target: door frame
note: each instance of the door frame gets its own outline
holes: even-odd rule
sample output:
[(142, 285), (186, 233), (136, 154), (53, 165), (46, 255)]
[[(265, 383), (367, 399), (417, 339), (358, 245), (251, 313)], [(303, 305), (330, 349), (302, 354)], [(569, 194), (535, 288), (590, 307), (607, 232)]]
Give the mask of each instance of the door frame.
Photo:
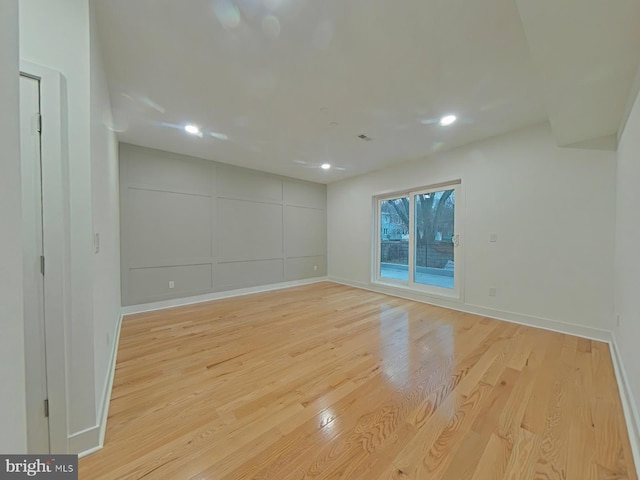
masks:
[[(464, 257), (464, 232), (465, 212), (464, 191), (461, 178), (429, 185), (392, 192), (387, 192), (372, 196), (373, 215), (372, 228), (373, 226), (372, 238), (371, 283), (381, 285), (395, 287), (439, 299), (451, 301), (458, 303), (464, 303), (465, 266)], [(415, 210), (414, 196), (421, 193), (440, 191), (446, 189), (453, 189), (456, 193), (455, 235), (456, 239), (454, 276), (455, 284), (454, 289), (448, 289), (416, 283), (412, 277), (415, 249)], [(386, 200), (396, 199), (402, 197), (407, 197), (409, 201), (409, 224), (408, 269), (409, 277), (406, 281), (387, 278), (380, 275), (381, 240), (380, 236), (381, 222), (381, 203)]]
[[(409, 193), (411, 206), (409, 214), (410, 232), (409, 238), (413, 245), (409, 247), (409, 272), (414, 273), (409, 278), (408, 282), (409, 288), (456, 301), (462, 301), (462, 272), (464, 264), (463, 255), (463, 250), (460, 243), (461, 239), (463, 219), (461, 213), (462, 200), (461, 197), (461, 182), (451, 182), (453, 183), (413, 190)], [(416, 261), (415, 257), (416, 251), (416, 217), (416, 196), (422, 194), (428, 193), (432, 194), (446, 190), (453, 190), (455, 193), (455, 206), (454, 229), (452, 241), (454, 245), (453, 249), (455, 261), (454, 270), (454, 287), (450, 289), (435, 286), (416, 282), (415, 277)]]
[(67, 110), (63, 102), (66, 98), (66, 81), (60, 73), (45, 67), (21, 60), (20, 73), (40, 81), (40, 102), (42, 121), (41, 137), (42, 209), (45, 266), (44, 285), (44, 308), (47, 390), (49, 405), (49, 436), (51, 453), (60, 454), (68, 453), (67, 410), (67, 364), (66, 360), (67, 326), (70, 310), (70, 219)]
[(40, 134), (41, 128), (36, 123), (40, 114), (40, 81), (21, 72), (20, 77), (20, 116), (22, 212), (24, 313), (27, 418), (27, 453), (49, 453), (49, 420), (45, 403), (48, 396), (46, 384), (46, 358), (44, 316), (44, 278), (41, 259), (43, 254), (42, 207), (42, 188)]

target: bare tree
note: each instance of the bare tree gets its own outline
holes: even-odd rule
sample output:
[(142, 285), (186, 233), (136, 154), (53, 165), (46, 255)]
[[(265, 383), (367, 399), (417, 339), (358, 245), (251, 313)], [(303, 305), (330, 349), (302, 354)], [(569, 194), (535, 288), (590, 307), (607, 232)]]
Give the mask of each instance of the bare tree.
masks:
[[(433, 242), (444, 213), (448, 210), (453, 211), (453, 200), (451, 197), (453, 190), (445, 190), (440, 197), (434, 194), (420, 194), (416, 196), (416, 246), (420, 246), (429, 244)], [(409, 225), (409, 198), (404, 197), (388, 201), (387, 203), (399, 217), (408, 231)]]

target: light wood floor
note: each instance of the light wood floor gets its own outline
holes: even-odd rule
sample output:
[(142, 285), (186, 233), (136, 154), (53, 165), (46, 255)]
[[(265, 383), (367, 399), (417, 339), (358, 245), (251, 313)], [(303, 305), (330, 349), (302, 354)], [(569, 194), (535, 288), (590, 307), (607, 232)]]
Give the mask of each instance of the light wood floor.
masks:
[(470, 315), (330, 283), (319, 284), (125, 317), (123, 324), (104, 449), (80, 461), (80, 479), (280, 479), (416, 479), (420, 480), (549, 479), (581, 480), (600, 479), (637, 479), (607, 344)]

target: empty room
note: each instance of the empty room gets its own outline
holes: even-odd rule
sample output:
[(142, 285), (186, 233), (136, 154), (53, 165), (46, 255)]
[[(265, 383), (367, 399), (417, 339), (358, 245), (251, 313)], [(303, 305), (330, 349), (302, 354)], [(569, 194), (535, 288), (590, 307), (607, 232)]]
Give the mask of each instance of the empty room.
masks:
[(640, 457), (640, 213), (640, 1), (590, 2), (574, 0), (381, 1), (331, 0), (0, 0), (0, 143), (4, 149), (0, 185), (0, 315), (4, 332), (0, 338), (0, 478), (10, 478), (31, 463), (71, 468), (69, 479), (408, 479), (637, 480)]

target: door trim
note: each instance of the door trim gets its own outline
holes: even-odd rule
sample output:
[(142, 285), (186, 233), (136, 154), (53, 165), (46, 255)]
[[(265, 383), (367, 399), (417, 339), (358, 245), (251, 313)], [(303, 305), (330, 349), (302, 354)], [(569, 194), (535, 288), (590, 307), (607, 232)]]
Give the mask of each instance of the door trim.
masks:
[(70, 310), (70, 220), (67, 124), (67, 113), (63, 101), (66, 97), (66, 81), (59, 72), (25, 61), (20, 61), (20, 73), (40, 80), (40, 97), (42, 121), (41, 144), (42, 178), (43, 230), (46, 240), (44, 244), (44, 256), (46, 260), (46, 273), (44, 280), (45, 329), (47, 333), (45, 339), (47, 355), (46, 371), (49, 406), (49, 432), (51, 453), (62, 454), (68, 452), (67, 409), (67, 375), (66, 352), (67, 326)]
[[(462, 187), (462, 179), (455, 179), (450, 181), (393, 192), (386, 192), (372, 197), (372, 206), (371, 265), (371, 272), (370, 283), (386, 287), (396, 288), (458, 303), (465, 303), (464, 227), (466, 218), (465, 212), (464, 191)], [(413, 277), (415, 254), (415, 196), (421, 193), (435, 192), (445, 190), (455, 190), (455, 246), (454, 289), (449, 289), (423, 284), (418, 284)], [(382, 201), (406, 197), (409, 203), (409, 223), (408, 258), (407, 264), (409, 276), (407, 280), (398, 280), (381, 276), (381, 205)]]
[(22, 230), (24, 309), (25, 352), (27, 407), (27, 453), (50, 453), (47, 389), (44, 313), (44, 277), (42, 215), (42, 189), (40, 131), (39, 123), (40, 113), (40, 81), (30, 76), (20, 74), (20, 131), (21, 151), (20, 156), (22, 179)]

